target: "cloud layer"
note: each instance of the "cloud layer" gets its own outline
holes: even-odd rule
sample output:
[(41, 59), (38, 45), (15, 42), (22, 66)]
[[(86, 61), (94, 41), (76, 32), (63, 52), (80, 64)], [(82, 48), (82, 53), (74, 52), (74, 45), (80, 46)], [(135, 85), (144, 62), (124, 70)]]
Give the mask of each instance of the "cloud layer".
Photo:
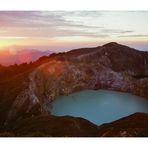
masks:
[(40, 45), (51, 46), (55, 44), (66, 44), (69, 42), (95, 42), (100, 41), (104, 42), (113, 41), (126, 41), (128, 42), (132, 40), (140, 42), (142, 40), (146, 42), (148, 38), (148, 28), (147, 30), (148, 22), (148, 11), (143, 12), (113, 11), (0, 11), (0, 44), (4, 46), (9, 45), (25, 45), (29, 46)]
[[(36, 11), (10, 11), (6, 12), (0, 12), (0, 28), (1, 36), (12, 36), (33, 37), (49, 37), (76, 36), (99, 37), (106, 37), (114, 35), (119, 36), (126, 34), (131, 35), (129, 34), (134, 33), (134, 30), (126, 29), (117, 29), (119, 28), (114, 29), (110, 27), (105, 27), (101, 22), (100, 24), (95, 22), (94, 20), (98, 20), (106, 17), (107, 14), (102, 12), (92, 11), (78, 11), (74, 12), (58, 11), (50, 11), (46, 12), (46, 11), (42, 12)], [(88, 23), (88, 25), (86, 21), (90, 22)]]

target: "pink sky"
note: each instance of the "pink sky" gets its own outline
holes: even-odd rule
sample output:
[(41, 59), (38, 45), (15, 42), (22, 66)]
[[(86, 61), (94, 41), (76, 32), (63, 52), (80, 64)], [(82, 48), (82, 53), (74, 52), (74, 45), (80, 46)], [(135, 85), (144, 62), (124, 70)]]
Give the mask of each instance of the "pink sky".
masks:
[(137, 11), (134, 12), (126, 11), (127, 12), (121, 11), (64, 11), (6, 11), (0, 11), (0, 50), (9, 50), (13, 52), (24, 49), (28, 49), (49, 50), (57, 52), (62, 51), (66, 51), (75, 48), (95, 46), (98, 46), (112, 41), (131, 46), (140, 50), (148, 50), (148, 28), (147, 30), (148, 22), (148, 12), (143, 12)]

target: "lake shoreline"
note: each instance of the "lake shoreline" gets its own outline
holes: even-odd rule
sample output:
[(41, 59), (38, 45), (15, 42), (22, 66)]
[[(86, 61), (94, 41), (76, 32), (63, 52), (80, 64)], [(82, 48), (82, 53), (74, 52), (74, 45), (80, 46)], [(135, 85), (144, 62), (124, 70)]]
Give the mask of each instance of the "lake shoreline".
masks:
[[(119, 119), (120, 118), (124, 117), (137, 112), (148, 112), (148, 101), (144, 98), (133, 95), (129, 93), (120, 92), (109, 90), (83, 90), (85, 91), (81, 91), (70, 94), (66, 96), (60, 96), (54, 99), (52, 103), (51, 115), (60, 115), (58, 116), (68, 115), (76, 117), (81, 117), (86, 119), (92, 122), (97, 125), (98, 125), (98, 123), (96, 123), (95, 119), (91, 120), (92, 118), (93, 117), (87, 118), (87, 116), (91, 116), (97, 116), (96, 112), (99, 110), (95, 110), (95, 106), (96, 108), (100, 108), (103, 109), (98, 111), (102, 112), (103, 117), (104, 116), (110, 114), (110, 120), (107, 120), (103, 119), (103, 122), (99, 122), (99, 125), (103, 124), (104, 123), (108, 123)], [(87, 112), (87, 108), (90, 109), (90, 105), (94, 111), (95, 112), (91, 112)], [(98, 117), (98, 120), (100, 120), (103, 118), (100, 113)], [(70, 113), (70, 114), (66, 113), (65, 114), (66, 108)], [(102, 103), (104, 104), (100, 106), (95, 105), (98, 103), (98, 105)], [(121, 116), (118, 115), (119, 112), (122, 112)], [(98, 97), (101, 102), (98, 102)], [(77, 114), (71, 114), (72, 112)], [(128, 109), (127, 106), (129, 106), (130, 107)], [(117, 111), (114, 109), (116, 107)], [(114, 112), (111, 114), (112, 110)], [(59, 108), (63, 108), (63, 110), (61, 109)], [(71, 98), (71, 103), (70, 101)], [(72, 105), (74, 104), (75, 106)], [(81, 114), (82, 111), (82, 116)]]

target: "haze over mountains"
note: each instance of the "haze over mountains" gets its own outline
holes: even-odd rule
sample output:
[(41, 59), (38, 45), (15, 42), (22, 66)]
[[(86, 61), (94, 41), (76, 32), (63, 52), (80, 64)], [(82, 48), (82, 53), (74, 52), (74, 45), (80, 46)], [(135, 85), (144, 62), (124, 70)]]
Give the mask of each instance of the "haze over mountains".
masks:
[(13, 50), (1, 50), (0, 53), (0, 64), (6, 66), (11, 65), (24, 63), (28, 63), (32, 61), (32, 62), (43, 56), (47, 56), (51, 54), (53, 52), (49, 51), (43, 51), (32, 49), (24, 49), (22, 50), (15, 51)]
[[(48, 49), (41, 51), (43, 50), (31, 49), (20, 49), (14, 50), (10, 48), (9, 50), (5, 49), (1, 49), (0, 52), (0, 65), (8, 66), (10, 65), (19, 64), (33, 62), (37, 60), (39, 58), (43, 56), (48, 56), (53, 53), (54, 53), (54, 47), (53, 50), (46, 50)], [(62, 49), (61, 52), (66, 52), (71, 51), (68, 47), (68, 51), (67, 49)], [(135, 48), (140, 51), (146, 51), (148, 50), (143, 50)], [(60, 53), (60, 49), (58, 52), (57, 49), (55, 53)], [(87, 48), (92, 48), (90, 47), (84, 47)], [(146, 46), (145, 49), (147, 49)], [(140, 46), (141, 48), (141, 45)]]

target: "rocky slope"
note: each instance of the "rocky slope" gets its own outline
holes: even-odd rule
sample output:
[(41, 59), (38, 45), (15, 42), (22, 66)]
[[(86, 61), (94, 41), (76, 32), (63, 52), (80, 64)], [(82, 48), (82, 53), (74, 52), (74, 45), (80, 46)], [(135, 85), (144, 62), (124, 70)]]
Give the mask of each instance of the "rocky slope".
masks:
[[(58, 137), (86, 137), (97, 136), (98, 132), (98, 126), (97, 126), (86, 120), (85, 119), (67, 116), (60, 117), (45, 115), (39, 115), (41, 116), (37, 116), (29, 118), (28, 118), (21, 120), (19, 120), (12, 125), (7, 128), (8, 131), (12, 131), (8, 133), (17, 136), (39, 136)], [(9, 134), (7, 133), (0, 133), (3, 134)]]
[(5, 130), (0, 132), (0, 136), (3, 137), (33, 137), (147, 137), (148, 135), (148, 114), (146, 113), (136, 113), (134, 114), (123, 118), (113, 122), (112, 123), (104, 124), (100, 126), (95, 125), (92, 123), (82, 118), (71, 117), (69, 116), (57, 117), (49, 115), (41, 115), (18, 120), (12, 124), (9, 124)]
[(36, 68), (29, 76), (29, 81), (28, 88), (20, 93), (17, 97), (12, 106), (12, 108), (8, 115), (8, 118), (11, 118), (16, 115), (16, 113), (26, 100), (28, 100), (31, 102), (26, 111), (28, 111), (36, 105), (40, 106), (40, 111), (38, 112), (46, 113), (50, 112), (50, 105), (53, 100), (56, 96), (68, 94), (72, 93), (72, 92), (84, 89), (108, 89), (122, 91), (126, 92), (130, 92), (134, 94), (148, 98), (147, 90), (148, 86), (148, 77), (147, 79), (148, 71), (148, 54), (143, 52), (138, 51), (130, 48), (126, 46), (120, 45), (116, 43), (110, 43), (100, 47), (88, 49), (90, 50), (84, 48), (82, 53), (78, 50), (71, 51), (67, 53), (63, 54), (55, 55), (54, 59)]
[[(100, 47), (81, 49), (73, 50), (69, 52), (65, 53), (53, 54), (48, 57), (41, 58), (39, 63), (32, 63), (29, 70), (27, 70), (26, 75), (22, 71), (22, 76), (23, 78), (18, 81), (16, 76), (16, 79), (12, 78), (11, 81), (17, 80), (19, 83), (17, 86), (22, 89), (14, 90), (15, 96), (11, 100), (9, 106), (1, 114), (5, 113), (4, 119), (0, 123), (4, 126), (4, 130), (8, 128), (10, 123), (14, 123), (21, 120), (25, 122), (24, 119), (28, 120), (32, 117), (34, 121), (38, 116), (43, 115), (50, 116), (51, 103), (55, 98), (57, 96), (62, 95), (69, 94), (76, 91), (86, 89), (108, 89), (129, 92), (143, 97), (148, 98), (148, 91), (147, 93), (148, 85), (148, 52), (144, 52), (133, 49), (129, 47), (125, 46), (112, 42)], [(1, 94), (2, 92), (4, 97), (10, 97), (11, 93), (9, 95), (4, 95), (3, 89), (1, 87)], [(9, 80), (2, 82), (8, 85), (12, 82)], [(6, 105), (4, 99), (2, 99), (2, 105)], [(12, 87), (9, 88), (8, 91), (10, 91)], [(53, 118), (49, 119), (53, 121)]]
[(147, 137), (148, 135), (148, 114), (146, 113), (136, 113), (127, 117), (122, 118), (118, 120), (108, 124), (105, 124), (99, 127), (98, 134), (98, 136), (105, 137)]

